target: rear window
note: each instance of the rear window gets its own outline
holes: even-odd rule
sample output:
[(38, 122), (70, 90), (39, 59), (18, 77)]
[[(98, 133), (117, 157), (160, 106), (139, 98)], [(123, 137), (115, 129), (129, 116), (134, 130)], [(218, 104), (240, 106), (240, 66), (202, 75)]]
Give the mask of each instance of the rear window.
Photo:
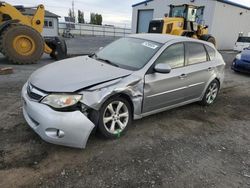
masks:
[(211, 61), (215, 59), (216, 52), (215, 51), (212, 47), (205, 45), (205, 47), (208, 53), (209, 57)]
[(239, 37), (237, 41), (238, 42), (246, 43), (250, 43), (250, 37)]
[(207, 54), (205, 50), (204, 45), (199, 43), (186, 43), (186, 47), (188, 54), (188, 63), (187, 61), (188, 65), (189, 65), (205, 62), (207, 61)]

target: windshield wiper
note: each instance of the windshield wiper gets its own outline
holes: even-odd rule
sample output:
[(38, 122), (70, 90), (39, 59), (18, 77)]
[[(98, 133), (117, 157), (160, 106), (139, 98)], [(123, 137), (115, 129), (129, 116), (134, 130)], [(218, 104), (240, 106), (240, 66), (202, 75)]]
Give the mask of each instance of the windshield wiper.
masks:
[(96, 53), (92, 53), (87, 56), (91, 58), (96, 56)]
[(106, 63), (114, 66), (119, 67), (118, 65), (114, 63), (109, 60), (101, 58), (99, 58), (96, 54), (95, 56), (96, 58), (94, 59), (105, 62)]
[(107, 59), (102, 58), (98, 57), (96, 53), (93, 53), (88, 56), (91, 58), (93, 58), (97, 60), (102, 61), (106, 63), (114, 66), (118, 67), (120, 66), (116, 64)]

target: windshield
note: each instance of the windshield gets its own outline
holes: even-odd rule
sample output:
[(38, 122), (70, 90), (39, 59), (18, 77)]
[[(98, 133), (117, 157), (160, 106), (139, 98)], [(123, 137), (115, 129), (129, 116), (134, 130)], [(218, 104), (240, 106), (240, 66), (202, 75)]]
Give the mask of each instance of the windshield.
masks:
[(131, 70), (138, 70), (145, 66), (162, 45), (158, 43), (141, 39), (131, 38), (122, 38), (110, 44), (94, 55), (97, 60), (101, 60), (112, 65)]
[(250, 37), (239, 37), (237, 41), (238, 42), (246, 43), (250, 43)]
[(177, 7), (172, 7), (172, 8), (171, 12), (170, 17), (186, 17), (186, 13), (185, 10), (186, 12), (186, 7), (184, 6), (175, 6)]

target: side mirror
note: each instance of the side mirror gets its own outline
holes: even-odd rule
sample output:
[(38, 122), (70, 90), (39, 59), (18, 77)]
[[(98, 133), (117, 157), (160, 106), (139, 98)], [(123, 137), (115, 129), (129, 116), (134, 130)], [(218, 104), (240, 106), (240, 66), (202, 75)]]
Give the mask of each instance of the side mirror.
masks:
[(155, 72), (162, 73), (170, 73), (171, 72), (171, 68), (168, 64), (162, 63), (158, 63), (160, 64), (156, 64), (154, 68)]

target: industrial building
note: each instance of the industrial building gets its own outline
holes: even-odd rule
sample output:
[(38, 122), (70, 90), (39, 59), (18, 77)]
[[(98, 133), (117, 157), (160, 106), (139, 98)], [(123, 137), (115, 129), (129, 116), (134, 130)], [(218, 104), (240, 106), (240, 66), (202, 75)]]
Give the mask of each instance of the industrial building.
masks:
[(137, 33), (148, 32), (149, 22), (153, 19), (157, 18), (161, 18), (168, 14), (170, 9), (169, 5), (174, 4), (172, 5), (191, 4), (198, 6), (204, 6), (203, 15), (201, 22), (209, 27), (209, 33), (213, 35), (216, 39), (217, 43), (217, 48), (221, 50), (233, 49), (234, 45), (237, 40), (239, 33), (242, 32), (246, 35), (250, 32), (250, 8), (227, 0), (148, 0), (132, 5), (133, 9), (132, 18), (132, 33)]
[[(51, 37), (58, 36), (59, 30), (59, 16), (49, 11), (45, 10), (44, 27), (42, 34), (42, 36), (49, 37)], [(29, 8), (23, 8), (22, 12), (24, 15), (33, 16), (35, 14), (36, 10), (37, 9)]]

